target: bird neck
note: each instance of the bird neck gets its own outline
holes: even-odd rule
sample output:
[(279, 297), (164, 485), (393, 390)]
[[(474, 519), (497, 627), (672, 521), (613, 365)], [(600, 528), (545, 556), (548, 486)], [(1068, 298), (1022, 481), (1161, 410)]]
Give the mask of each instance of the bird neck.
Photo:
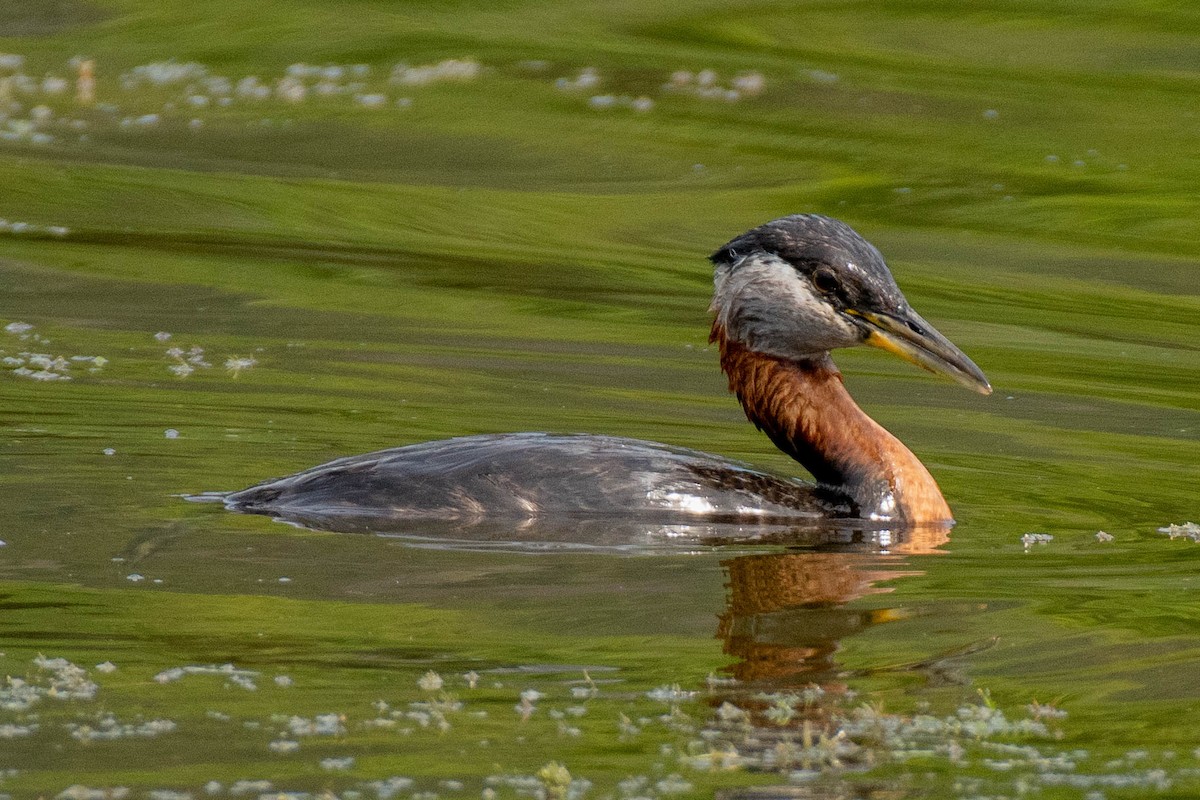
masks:
[(846, 496), (854, 505), (856, 514), (863, 518), (901, 521), (911, 525), (952, 522), (952, 515), (932, 475), (907, 447), (859, 408), (843, 385), (841, 375), (826, 352), (803, 361), (781, 358), (751, 351), (739, 342), (728, 340), (720, 325), (714, 325), (711, 340), (719, 344), (721, 366), (750, 421), (766, 434), (778, 448), (802, 464), (820, 484)]

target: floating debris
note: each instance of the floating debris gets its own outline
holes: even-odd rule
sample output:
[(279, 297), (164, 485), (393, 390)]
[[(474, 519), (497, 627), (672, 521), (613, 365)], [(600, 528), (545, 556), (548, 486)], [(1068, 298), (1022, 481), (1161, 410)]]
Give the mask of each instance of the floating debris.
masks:
[(837, 83), (841, 78), (835, 73), (818, 69), (811, 69), (801, 73), (814, 83), (825, 85), (831, 85)]
[(1182, 538), (1187, 538), (1200, 543), (1200, 525), (1191, 521), (1180, 524), (1173, 524), (1156, 529), (1162, 533), (1166, 533), (1171, 539)]
[(1053, 540), (1053, 536), (1049, 534), (1039, 533), (1026, 533), (1021, 537), (1021, 541), (1027, 553), (1033, 545), (1044, 545)]
[(159, 87), (175, 85), (195, 81), (201, 81), (208, 77), (208, 69), (197, 62), (180, 63), (173, 60), (168, 60), (136, 66), (119, 77), (123, 88), (127, 91), (134, 91), (147, 84)]
[(93, 356), (75, 355), (70, 357), (71, 362), (91, 364), (90, 372), (95, 372), (102, 368), (108, 364), (108, 359), (102, 356)]
[(180, 378), (184, 378), (196, 371), (196, 369), (207, 369), (213, 366), (206, 358), (204, 347), (194, 346), (185, 351), (182, 347), (170, 347), (165, 353), (167, 357), (173, 359), (176, 363), (169, 365), (168, 370)]
[[(12, 221), (0, 218), (0, 234), (8, 234), (25, 237), (44, 237), (63, 238), (69, 235), (70, 231), (69, 227), (58, 225), (44, 225), (19, 221)], [(46, 137), (47, 135), (34, 132), (33, 127), (16, 126), (13, 120), (8, 120), (9, 131), (0, 130), (0, 139), (16, 140), (27, 139), (35, 143), (45, 144), (52, 140), (52, 136), (43, 141), (38, 137)]]
[(426, 692), (432, 693), (441, 690), (443, 686), (443, 679), (434, 671), (430, 670), (423, 675), (418, 681), (419, 688)]
[(235, 94), (243, 98), (260, 100), (268, 98), (271, 93), (270, 87), (261, 82), (258, 76), (252, 75), (245, 77), (238, 81), (234, 89)]
[(44, 699), (65, 700), (93, 700), (99, 688), (89, 677), (87, 671), (63, 658), (48, 658), (40, 655), (33, 660), (34, 672), (26, 679), (9, 676), (0, 688), (0, 710), (11, 711), (25, 711)]
[(661, 702), (675, 703), (694, 698), (698, 693), (694, 691), (682, 690), (679, 684), (672, 685), (665, 685), (647, 692), (646, 696), (653, 700)]
[(381, 93), (371, 93), (367, 94), (361, 94), (355, 95), (355, 102), (366, 108), (380, 108), (384, 106), (388, 103), (388, 95)]
[(399, 776), (393, 776), (386, 779), (373, 781), (364, 784), (365, 788), (373, 791), (380, 800), (390, 800), (400, 793), (411, 790), (415, 782), (410, 778)]
[(737, 74), (732, 81), (732, 86), (744, 95), (751, 96), (755, 96), (763, 92), (766, 86), (766, 81), (763, 75), (758, 72), (752, 71)]
[(129, 797), (131, 793), (129, 788), (123, 786), (100, 788), (94, 788), (81, 784), (74, 784), (55, 796), (56, 800), (124, 800)]
[(1095, 537), (1098, 542), (1105, 543), (1113, 541), (1115, 538), (1114, 536), (1106, 532), (1102, 531), (1098, 531), (1095, 535)]
[(572, 776), (566, 767), (558, 762), (549, 762), (538, 771), (537, 776), (544, 788), (546, 797), (550, 800), (561, 800), (566, 797), (572, 782)]
[(295, 104), (304, 101), (308, 94), (308, 87), (303, 81), (296, 77), (290, 75), (281, 79), (276, 83), (275, 90), (276, 95), (287, 102)]
[(36, 371), (23, 367), (12, 370), (12, 374), (38, 381), (62, 381), (71, 380), (71, 376), (45, 369)]
[(678, 794), (690, 792), (694, 790), (693, 784), (686, 780), (682, 776), (673, 773), (655, 783), (655, 787), (660, 794)]
[(519, 702), (514, 706), (514, 710), (520, 715), (523, 722), (529, 720), (537, 709), (536, 702), (543, 697), (542, 693), (534, 689), (526, 689), (519, 694)]
[(588, 99), (589, 106), (595, 109), (628, 108), (640, 113), (650, 112), (655, 106), (653, 99), (644, 96), (634, 97), (627, 95), (616, 96), (612, 95), (597, 95)]
[[(551, 761), (532, 774), (485, 774), (480, 797), (525, 796), (579, 800), (591, 796), (655, 798), (694, 793), (710, 770), (776, 774), (796, 784), (892, 762), (941, 760), (944, 764), (986, 771), (956, 780), (954, 797), (1027, 796), (1051, 786), (1086, 792), (1123, 788), (1164, 790), (1189, 770), (1173, 772), (1138, 764), (1154, 755), (1136, 750), (1098, 770), (1086, 768), (1087, 751), (1059, 749), (1053, 742), (1064, 734), (1055, 726), (1068, 717), (1065, 709), (1035, 702), (1024, 707), (1025, 716), (1009, 717), (982, 691), (978, 700), (937, 715), (920, 706), (915, 713), (887, 714), (877, 705), (852, 705), (851, 693), (827, 691), (816, 685), (785, 692), (747, 694), (739, 686), (716, 688), (717, 694), (689, 698), (674, 685), (647, 692), (647, 696), (684, 698), (667, 713), (632, 720), (618, 712), (623, 731), (648, 732), (656, 739), (666, 733), (674, 738), (646, 743), (658, 760), (651, 773), (630, 775), (599, 787), (571, 772), (563, 761)], [(362, 760), (358, 750), (336, 754), (318, 753), (313, 764), (326, 773), (327, 795), (345, 798), (431, 798), (464, 792), (471, 783), (452, 774), (430, 774), (418, 782), (403, 776), (357, 781), (347, 776)], [(235, 724), (250, 731), (275, 731), (257, 745), (282, 758), (305, 751), (305, 736), (339, 737), (338, 748), (351, 746), (344, 714), (324, 714), (309, 718), (276, 713), (266, 720), (240, 719)], [(74, 720), (62, 727), (78, 743), (167, 735), (183, 727), (164, 719), (121, 721), (108, 712)], [(292, 798), (313, 797), (311, 790), (244, 778), (229, 785), (213, 779), (196, 787), (138, 791), (147, 798), (155, 792), (210, 796)], [(412, 702), (405, 712), (381, 701), (371, 704), (380, 716), (353, 726), (367, 735), (414, 736), (414, 728), (400, 728), (395, 721), (425, 715), (428, 735), (437, 735), (435, 701)], [(598, 712), (594, 706), (547, 710), (545, 728), (530, 729), (530, 741), (556, 729), (561, 737), (584, 735), (565, 718)], [(48, 734), (45, 713), (38, 721), (0, 727), (0, 741)], [(233, 722), (229, 713), (210, 711), (204, 716), (219, 722)], [(540, 690), (531, 688), (522, 693), (529, 703), (544, 698)], [(774, 710), (790, 709), (788, 722), (771, 718)], [(208, 672), (232, 670), (232, 666), (198, 668)]]
[(346, 733), (345, 718), (339, 714), (329, 713), (310, 718), (295, 716), (290, 717), (287, 721), (288, 731), (294, 736), (300, 737), (305, 736), (338, 736)]
[(158, 719), (135, 723), (121, 723), (111, 712), (101, 716), (93, 722), (84, 724), (69, 723), (65, 726), (72, 738), (82, 742), (86, 742), (132, 738), (152, 738), (175, 731), (178, 726), (176, 722), (166, 719)]
[(588, 66), (580, 69), (574, 78), (558, 77), (555, 82), (556, 88), (566, 91), (582, 91), (595, 88), (601, 84), (601, 78), (597, 68)]
[(176, 439), (180, 437), (180, 433), (177, 429), (169, 428), (164, 431), (164, 438), (169, 439)]
[(168, 789), (155, 789), (149, 791), (146, 796), (150, 800), (192, 800), (193, 796), (190, 792), (172, 790)]
[(721, 704), (715, 711), (718, 718), (725, 722), (731, 722), (748, 719), (748, 715), (741, 709), (730, 702), (726, 701)]
[(272, 791), (274, 787), (273, 782), (266, 780), (239, 780), (230, 785), (228, 792), (231, 796), (252, 795), (256, 795)]
[(0, 739), (11, 739), (22, 738), (30, 736), (37, 732), (41, 728), (37, 722), (26, 724), (0, 724)]
[(663, 91), (676, 94), (686, 94), (703, 99), (736, 102), (746, 96), (755, 96), (762, 93), (766, 86), (766, 79), (760, 72), (752, 71), (739, 73), (732, 78), (727, 85), (722, 83), (715, 69), (707, 68), (694, 73), (688, 70), (676, 70), (662, 86)]
[(232, 377), (237, 378), (240, 373), (255, 366), (258, 362), (252, 357), (246, 357), (232, 356), (227, 359), (224, 365), (226, 369)]
[(437, 63), (411, 67), (404, 64), (398, 64), (393, 67), (389, 79), (389, 83), (408, 86), (423, 86), (438, 82), (466, 82), (478, 79), (483, 73), (483, 66), (472, 58), (458, 59), (450, 58)]
[[(428, 64), (395, 63), (389, 67), (366, 64), (315, 64), (295, 62), (276, 75), (221, 75), (205, 64), (167, 59), (137, 65), (120, 73), (107, 87), (96, 80), (103, 67), (94, 58), (74, 57), (63, 66), (75, 75), (75, 93), (71, 92), (72, 81), (53, 67), (38, 78), (24, 73), (24, 55), (12, 54), (10, 64), (22, 64), (0, 72), (0, 100), (20, 94), (32, 100), (25, 106), (13, 104), (14, 111), (0, 121), (0, 139), (24, 145), (73, 144), (88, 146), (93, 134), (113, 127), (132, 137), (156, 129), (206, 130), (206, 123), (249, 104), (260, 108), (293, 107), (307, 103), (349, 103), (378, 114), (410, 108), (412, 96), (392, 97), (398, 86), (407, 92), (438, 84), (471, 82), (483, 78), (489, 70), (473, 57), (448, 58)], [(728, 102), (763, 94), (768, 83), (763, 73), (750, 69), (722, 79), (712, 67), (696, 71), (676, 70), (663, 85), (663, 91)], [(594, 108), (627, 108), (642, 115), (656, 108), (656, 99), (647, 95), (593, 94), (606, 81), (596, 66), (582, 66), (572, 75), (557, 78), (554, 85), (561, 90), (586, 95)], [(546, 60), (534, 59), (517, 64), (528, 73), (542, 73), (550, 66)], [(27, 226), (12, 232), (67, 234), (66, 228)], [(807, 76), (816, 82), (835, 82), (837, 76), (813, 69)], [(243, 111), (234, 120), (272, 126), (272, 119), (245, 120)], [(97, 97), (106, 87), (110, 96)]]
[(153, 679), (160, 684), (170, 683), (192, 675), (217, 675), (227, 678), (229, 682), (251, 692), (257, 688), (253, 681), (260, 673), (255, 671), (237, 668), (232, 663), (223, 665), (191, 665), (167, 669), (155, 675)]
[(1035, 701), (1025, 708), (1032, 718), (1037, 719), (1062, 719), (1068, 717), (1068, 712), (1051, 704), (1042, 704)]
[[(3, 355), (0, 359), (0, 364), (11, 368), (11, 374), (37, 381), (68, 381), (72, 379), (70, 371), (73, 364), (89, 366), (89, 372), (95, 373), (108, 364), (108, 359), (102, 356), (78, 355), (65, 356), (27, 350), (23, 350), (13, 355)], [(44, 345), (49, 344), (50, 340), (33, 332), (34, 325), (24, 322), (11, 322), (4, 327), (5, 332), (17, 337), (22, 341), (32, 342)], [(0, 219), (0, 230), (5, 222)]]

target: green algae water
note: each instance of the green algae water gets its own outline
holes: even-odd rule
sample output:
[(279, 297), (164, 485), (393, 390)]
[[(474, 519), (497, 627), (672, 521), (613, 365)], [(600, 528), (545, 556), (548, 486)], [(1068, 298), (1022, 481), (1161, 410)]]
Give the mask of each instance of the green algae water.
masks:
[[(1161, 3), (721, 3), (259, 3), (251, 10), (227, 0), (6, 3), (0, 16), (0, 673), (0, 798), (769, 798), (1193, 797), (1200, 793), (1200, 529), (1200, 398), (1200, 162), (1197, 158), (1200, 9)], [(801, 210), (841, 217), (881, 248), (913, 306), (982, 365), (997, 391), (983, 399), (874, 351), (836, 354), (856, 399), (930, 466), (960, 520), (949, 536), (747, 542), (660, 535), (661, 546), (595, 546), (609, 531), (582, 529), (558, 545), (523, 547), (521, 530), (500, 531), (489, 541), (317, 533), (186, 501), (185, 495), (236, 489), (343, 455), (457, 435), (526, 430), (624, 435), (702, 449), (790, 474), (796, 469), (744, 420), (707, 344), (708, 252), (751, 225)]]

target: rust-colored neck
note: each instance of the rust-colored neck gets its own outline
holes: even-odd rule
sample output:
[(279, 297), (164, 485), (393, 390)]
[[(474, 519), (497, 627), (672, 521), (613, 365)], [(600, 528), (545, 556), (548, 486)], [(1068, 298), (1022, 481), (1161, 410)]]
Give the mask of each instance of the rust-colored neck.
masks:
[(784, 452), (801, 463), (821, 485), (832, 488), (853, 502), (859, 517), (898, 520), (912, 525), (952, 522), (952, 515), (932, 475), (909, 449), (859, 408), (843, 385), (841, 374), (826, 353), (807, 360), (791, 360), (753, 352), (738, 342), (728, 340), (721, 326), (715, 324), (710, 339), (719, 345), (721, 367), (728, 377), (730, 390), (736, 394), (748, 418)]

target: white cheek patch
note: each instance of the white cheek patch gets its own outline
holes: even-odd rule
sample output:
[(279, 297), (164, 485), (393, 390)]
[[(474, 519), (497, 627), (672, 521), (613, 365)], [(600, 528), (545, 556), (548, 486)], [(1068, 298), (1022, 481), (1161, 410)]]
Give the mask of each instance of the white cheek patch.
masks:
[(859, 344), (858, 330), (822, 297), (815, 294), (808, 280), (798, 274), (792, 265), (774, 255), (757, 254), (743, 259), (732, 266), (722, 265), (717, 269), (712, 309), (728, 336), (757, 351), (789, 358), (808, 357), (833, 348)]

